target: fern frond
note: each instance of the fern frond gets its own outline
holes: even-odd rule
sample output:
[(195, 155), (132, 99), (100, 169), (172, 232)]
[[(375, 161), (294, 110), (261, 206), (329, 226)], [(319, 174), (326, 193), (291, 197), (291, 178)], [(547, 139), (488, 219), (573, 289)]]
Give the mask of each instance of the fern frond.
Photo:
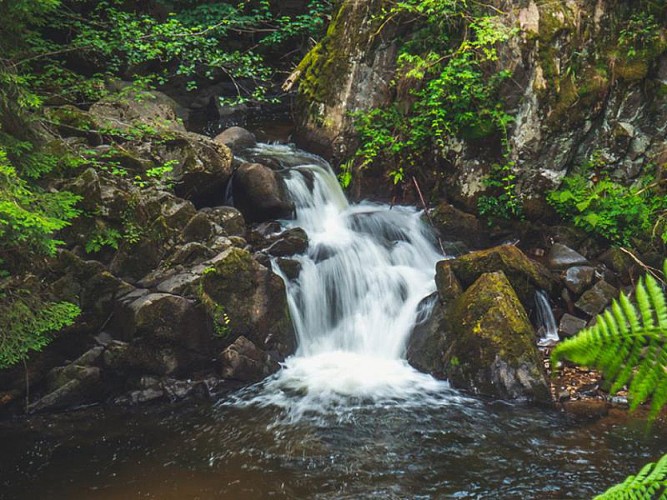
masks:
[(654, 418), (667, 402), (667, 300), (661, 287), (653, 277), (648, 276), (638, 282), (636, 289), (637, 302), (635, 306), (624, 292), (618, 299), (613, 301), (611, 307), (595, 318), (594, 325), (583, 330), (576, 336), (559, 344), (552, 353), (552, 362), (554, 367), (560, 359), (568, 359), (576, 363), (600, 370), (611, 384), (611, 392), (615, 392), (627, 385), (632, 411), (649, 399), (652, 399), (651, 414)]
[(636, 476), (632, 475), (627, 478), (623, 482), (612, 487), (602, 494), (595, 497), (595, 500), (635, 500), (644, 499), (648, 500), (657, 499), (663, 499), (667, 498), (667, 455), (665, 455), (656, 463), (650, 463), (643, 467)]

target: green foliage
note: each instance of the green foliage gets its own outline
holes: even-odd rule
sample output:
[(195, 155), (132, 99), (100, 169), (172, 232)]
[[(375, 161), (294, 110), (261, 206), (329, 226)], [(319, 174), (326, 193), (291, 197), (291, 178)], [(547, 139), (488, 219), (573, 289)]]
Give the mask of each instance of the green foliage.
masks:
[[(53, 255), (61, 242), (53, 237), (53, 233), (69, 225), (69, 221), (79, 213), (75, 206), (80, 197), (68, 192), (46, 192), (30, 184), (18, 174), (17, 170), (10, 161), (4, 148), (0, 148), (0, 256), (19, 250), (40, 254)], [(41, 170), (33, 166), (32, 169)]]
[(667, 197), (660, 189), (659, 183), (655, 183), (653, 177), (647, 175), (628, 186), (612, 180), (604, 170), (604, 162), (595, 154), (593, 158), (583, 169), (581, 173), (566, 175), (559, 189), (548, 193), (547, 200), (565, 220), (573, 222), (575, 226), (583, 229), (589, 233), (599, 235), (614, 243), (624, 245), (633, 245), (633, 240), (638, 239), (649, 241), (657, 234), (663, 241), (667, 242), (667, 231), (662, 220), (667, 208)]
[(517, 193), (516, 176), (513, 172), (514, 162), (509, 161), (501, 165), (497, 164), (493, 165), (489, 176), (485, 181), (486, 186), (498, 192), (495, 196), (483, 195), (478, 198), (477, 206), (479, 215), (492, 218), (496, 217), (507, 220), (522, 217), (522, 201), (520, 197)]
[(595, 500), (640, 500), (663, 499), (667, 497), (667, 455), (665, 455), (656, 463), (650, 463), (643, 467), (637, 475), (632, 475), (625, 479), (623, 482), (612, 487), (602, 494), (595, 497)]
[(0, 289), (0, 361), (0, 369), (9, 367), (25, 359), (31, 351), (40, 351), (53, 340), (52, 333), (72, 324), (81, 312), (78, 306), (68, 302), (43, 302), (33, 297), (14, 297), (8, 299), (4, 292)]
[(117, 229), (102, 224), (98, 224), (95, 229), (89, 237), (85, 244), (85, 251), (88, 253), (96, 253), (100, 251), (105, 247), (110, 247), (114, 249), (118, 249), (123, 237), (122, 233)]
[(651, 49), (654, 45), (660, 41), (661, 33), (660, 25), (655, 20), (654, 16), (646, 12), (637, 12), (631, 16), (619, 33), (618, 42), (620, 47), (626, 51), (626, 55), (631, 58), (646, 56), (646, 52)]
[(512, 118), (504, 109), (498, 94), (499, 85), (511, 75), (508, 71), (496, 71), (494, 63), (498, 60), (498, 45), (508, 39), (514, 31), (504, 25), (499, 15), (487, 15), (481, 6), (448, 0), (410, 1), (398, 2), (384, 12), (385, 24), (394, 18), (408, 16), (421, 27), (401, 49), (398, 60), (397, 89), (407, 85), (411, 89), (405, 99), (412, 103), (408, 108), (403, 103), (355, 114), (355, 126), (359, 134), (361, 144), (356, 153), (360, 169), (375, 164), (400, 165), (389, 173), (394, 184), (401, 180), (410, 168), (416, 168), (431, 153), (444, 158), (453, 139), (478, 139), (499, 134), (507, 154), (506, 129)]
[[(568, 359), (578, 364), (602, 370), (605, 378), (612, 384), (610, 392), (615, 392), (627, 385), (632, 411), (651, 397), (650, 419), (655, 418), (661, 409), (667, 402), (667, 304), (664, 292), (654, 277), (648, 275), (637, 283), (636, 292), (637, 306), (633, 305), (626, 294), (622, 293), (619, 299), (614, 301), (609, 309), (595, 318), (595, 325), (581, 331), (578, 335), (562, 342), (552, 351), (552, 363), (555, 367), (560, 359)], [(664, 269), (667, 274), (667, 261)]]

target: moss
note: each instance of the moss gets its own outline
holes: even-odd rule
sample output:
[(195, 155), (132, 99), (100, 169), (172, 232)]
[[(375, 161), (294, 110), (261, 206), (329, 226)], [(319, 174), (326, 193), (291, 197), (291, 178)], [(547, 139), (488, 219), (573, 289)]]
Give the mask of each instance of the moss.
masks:
[(620, 61), (615, 67), (615, 75), (619, 78), (626, 81), (636, 81), (644, 79), (647, 75), (649, 70), (649, 61), (644, 59), (635, 59), (633, 60), (628, 60)]

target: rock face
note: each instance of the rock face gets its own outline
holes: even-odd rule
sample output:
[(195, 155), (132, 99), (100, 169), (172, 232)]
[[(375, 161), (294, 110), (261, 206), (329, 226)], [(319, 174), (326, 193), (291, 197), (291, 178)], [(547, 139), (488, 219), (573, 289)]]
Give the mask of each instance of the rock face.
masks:
[(271, 169), (261, 164), (255, 163), (247, 163), (240, 166), (235, 173), (232, 181), (233, 189), (234, 203), (248, 222), (259, 222), (290, 217), (293, 211), (293, 204), (287, 199), (286, 192), (282, 179)]
[[(667, 122), (667, 95), (664, 91), (667, 72), (663, 16), (659, 21), (659, 35), (636, 57), (621, 42), (620, 30), (626, 29), (636, 11), (628, 4), (608, 1), (575, 2), (570, 0), (509, 2), (494, 0), (489, 5), (507, 27), (521, 27), (501, 48), (496, 70), (508, 70), (514, 77), (500, 90), (507, 109), (514, 119), (508, 130), (508, 141), (519, 191), (525, 196), (525, 208), (529, 216), (543, 215), (543, 198), (546, 191), (558, 186), (565, 175), (590, 160), (596, 154), (604, 160), (606, 171), (623, 180), (633, 180), (656, 158), (664, 158), (667, 130), (661, 124)], [(382, 23), (382, 12), (388, 2), (380, 0), (366, 1), (344, 0), (331, 24), (326, 38), (312, 50), (299, 66), (299, 118), (302, 136), (318, 144), (338, 160), (345, 161), (356, 149), (353, 112), (393, 105), (403, 110), (411, 105), (409, 88), (391, 87), (390, 82), (400, 80), (395, 70), (399, 44), (412, 38), (392, 22)], [(487, 188), (483, 181), (501, 154), (497, 146), (459, 137), (447, 145), (448, 154), (441, 157), (448, 198), (471, 208), (475, 206), (476, 197)], [(437, 190), (442, 183), (440, 178), (422, 186), (425, 191)], [(410, 24), (411, 34), (418, 31), (418, 21)], [(414, 89), (418, 85), (408, 80), (403, 84)]]

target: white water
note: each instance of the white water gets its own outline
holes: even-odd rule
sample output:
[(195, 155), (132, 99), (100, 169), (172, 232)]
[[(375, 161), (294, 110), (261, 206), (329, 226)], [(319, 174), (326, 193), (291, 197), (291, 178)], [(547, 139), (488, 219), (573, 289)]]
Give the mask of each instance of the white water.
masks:
[(281, 372), (263, 383), (261, 392), (252, 399), (254, 404), (282, 406), (295, 419), (311, 412), (320, 414), (362, 402), (409, 405), (423, 404), (427, 398), (431, 404), (448, 404), (459, 399), (446, 383), (414, 370), (404, 359), (407, 340), (416, 320), (419, 302), (435, 290), (434, 275), (435, 263), (443, 258), (435, 248), (430, 234), (415, 208), (366, 203), (349, 204), (328, 164), (321, 159), (285, 146), (260, 146), (258, 152), (290, 167), (286, 174), (286, 184), (296, 207), (296, 220), (284, 221), (284, 227), (302, 227), (309, 235), (309, 247), (306, 255), (294, 257), (301, 263), (302, 270), (297, 280), (286, 281), (290, 311), (298, 336), (298, 352), (286, 361)]
[(554, 346), (559, 340), (558, 329), (548, 296), (544, 290), (537, 290), (535, 296), (535, 300), (537, 308), (537, 315), (538, 333), (540, 337), (538, 341), (538, 346)]

